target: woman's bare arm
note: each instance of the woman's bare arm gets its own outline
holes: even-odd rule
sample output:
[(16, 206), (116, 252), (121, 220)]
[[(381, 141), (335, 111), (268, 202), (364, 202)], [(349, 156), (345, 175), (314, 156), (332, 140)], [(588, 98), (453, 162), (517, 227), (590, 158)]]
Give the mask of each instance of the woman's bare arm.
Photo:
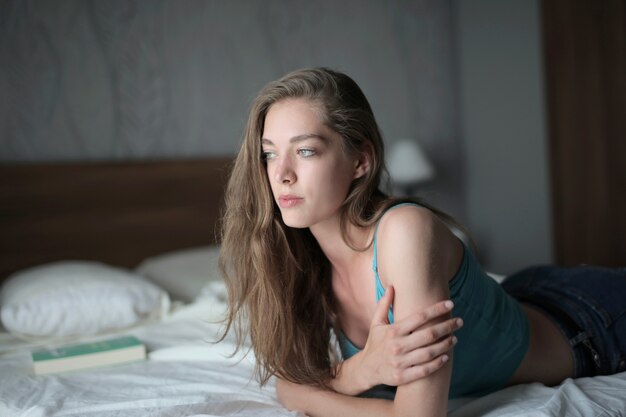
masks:
[(305, 385), (301, 385), (277, 379), (276, 386), (277, 395), (279, 400), (283, 406), (290, 410), (297, 410), (304, 413), (308, 416), (315, 417), (343, 417), (357, 415), (361, 417), (378, 417), (393, 416), (393, 401), (381, 399), (363, 398), (350, 396)]
[[(378, 256), (379, 274), (384, 286), (392, 285), (397, 290), (394, 305), (394, 317), (399, 321), (432, 304), (449, 298), (448, 282), (455, 274), (460, 264), (463, 253), (462, 245), (443, 223), (430, 211), (424, 208), (412, 206), (398, 207), (387, 214), (380, 222), (378, 240)], [(420, 416), (437, 417), (446, 415), (448, 394), (450, 385), (452, 365), (450, 361), (437, 371), (423, 378), (398, 386), (394, 402), (394, 416), (413, 416), (418, 409)]]

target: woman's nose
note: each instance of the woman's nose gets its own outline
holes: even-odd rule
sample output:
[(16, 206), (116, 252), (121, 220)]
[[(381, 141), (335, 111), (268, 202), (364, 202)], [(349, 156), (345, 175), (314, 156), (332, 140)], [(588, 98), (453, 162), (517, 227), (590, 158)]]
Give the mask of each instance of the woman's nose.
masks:
[(295, 171), (294, 172), (292, 161), (287, 157), (285, 158), (281, 158), (277, 167), (275, 174), (275, 180), (280, 183), (287, 184), (291, 184), (295, 182), (296, 178)]

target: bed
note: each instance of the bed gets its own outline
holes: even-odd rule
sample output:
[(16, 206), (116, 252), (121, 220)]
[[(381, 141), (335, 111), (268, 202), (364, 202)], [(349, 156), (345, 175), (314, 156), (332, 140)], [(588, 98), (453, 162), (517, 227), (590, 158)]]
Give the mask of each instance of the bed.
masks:
[[(209, 158), (183, 161), (104, 162), (51, 164), (17, 164), (0, 166), (0, 281), (5, 280), (0, 300), (5, 326), (0, 329), (0, 416), (299, 416), (281, 407), (275, 398), (273, 381), (261, 389), (251, 377), (255, 359), (249, 352), (230, 357), (234, 340), (229, 336), (219, 344), (212, 343), (220, 332), (218, 321), (225, 311), (225, 289), (217, 270), (218, 228), (224, 182), (231, 158)], [(488, 416), (622, 416), (626, 414), (626, 373), (611, 376), (568, 380), (555, 388), (534, 384), (511, 387), (481, 398), (465, 398), (451, 401), (449, 417)], [(120, 335), (133, 335), (146, 345), (148, 360), (51, 375), (34, 375), (30, 351), (78, 342), (95, 341)], [(95, 317), (82, 310), (86, 307), (107, 309)], [(32, 314), (45, 306), (52, 311), (36, 320)], [(26, 309), (25, 302), (42, 293), (46, 296)], [(81, 279), (68, 286), (71, 266)], [(8, 306), (17, 306), (12, 317), (3, 315)], [(19, 286), (13, 284), (16, 276), (26, 276)], [(47, 278), (35, 280), (33, 270)]]

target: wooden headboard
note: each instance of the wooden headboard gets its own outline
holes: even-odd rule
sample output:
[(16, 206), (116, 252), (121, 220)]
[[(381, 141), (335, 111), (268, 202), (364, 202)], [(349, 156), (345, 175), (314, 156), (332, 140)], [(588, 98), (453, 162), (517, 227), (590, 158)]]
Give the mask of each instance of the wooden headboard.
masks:
[(218, 158), (170, 161), (46, 164), (24, 164), (0, 165), (0, 283), (12, 272), (31, 266), (56, 260), (75, 259), (96, 260), (118, 266), (133, 267), (146, 257), (172, 250), (215, 243), (217, 238), (217, 226), (222, 206), (224, 185), (232, 158)]

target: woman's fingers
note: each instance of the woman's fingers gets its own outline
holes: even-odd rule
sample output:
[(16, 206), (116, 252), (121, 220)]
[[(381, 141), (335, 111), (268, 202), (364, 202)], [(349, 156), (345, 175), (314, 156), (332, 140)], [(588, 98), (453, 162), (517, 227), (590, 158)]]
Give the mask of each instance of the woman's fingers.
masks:
[(432, 360), (442, 356), (448, 356), (457, 342), (457, 337), (451, 335), (435, 343), (428, 346), (416, 349), (408, 353), (404, 356), (402, 366), (406, 367), (417, 366), (431, 362)]
[(449, 360), (449, 355), (441, 355), (424, 364), (416, 366), (409, 367), (397, 373), (394, 381), (394, 385), (403, 385), (428, 376), (444, 366)]
[[(425, 352), (427, 348), (435, 346), (443, 346), (440, 344), (446, 340), (451, 340), (452, 333), (459, 329), (463, 326), (463, 321), (459, 318), (452, 318), (443, 322), (426, 326), (407, 335), (403, 335), (396, 343), (395, 348), (396, 355), (404, 355), (417, 350), (421, 352)], [(434, 356), (426, 358), (421, 358), (418, 362), (404, 360), (405, 366), (417, 363), (424, 362), (433, 358)], [(442, 351), (434, 351), (440, 354), (449, 349), (449, 348)]]
[(450, 336), (445, 339), (433, 345), (423, 348), (417, 349), (405, 355), (401, 362), (396, 363), (396, 370), (394, 373), (394, 384), (398, 385), (408, 383), (427, 376), (434, 372), (443, 366), (449, 361), (451, 351), (457, 341), (455, 336)]
[(394, 288), (390, 285), (386, 290), (384, 295), (378, 302), (374, 315), (372, 319), (371, 326), (382, 324), (388, 324), (388, 312), (393, 302), (394, 294)]
[(405, 340), (406, 344), (406, 351), (412, 350), (424, 346), (430, 345), (447, 336), (449, 336), (454, 332), (463, 326), (463, 320), (460, 318), (452, 318), (443, 322), (424, 327), (406, 336)]
[(448, 314), (452, 311), (454, 305), (451, 300), (446, 300), (434, 304), (420, 311), (413, 314), (398, 322), (397, 323), (397, 331), (401, 334), (408, 334), (414, 331), (435, 319)]

